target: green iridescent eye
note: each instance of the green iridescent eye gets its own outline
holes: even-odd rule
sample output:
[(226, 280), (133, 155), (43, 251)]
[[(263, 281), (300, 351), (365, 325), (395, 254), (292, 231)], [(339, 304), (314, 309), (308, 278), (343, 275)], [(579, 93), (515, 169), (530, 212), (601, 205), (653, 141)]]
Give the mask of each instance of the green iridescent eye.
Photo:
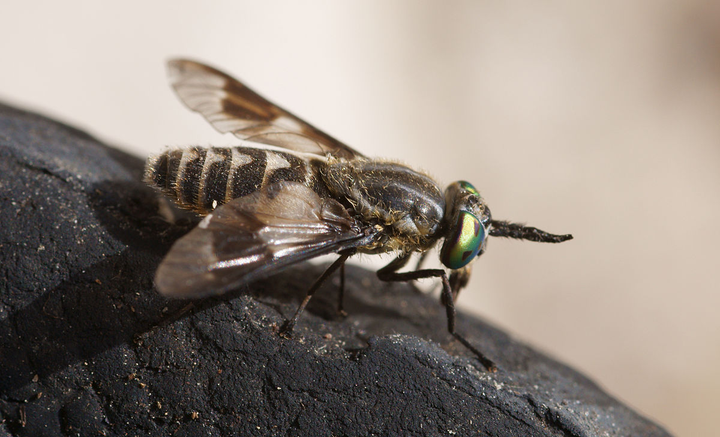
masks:
[(479, 195), (478, 191), (473, 185), (466, 181), (458, 181), (460, 187), (474, 195)]
[(466, 265), (477, 255), (481, 248), (486, 237), (485, 229), (479, 220), (472, 214), (466, 211), (461, 211), (458, 215), (458, 219), (451, 235), (445, 241), (442, 248), (440, 258), (442, 263), (447, 267), (451, 269), (458, 269)]

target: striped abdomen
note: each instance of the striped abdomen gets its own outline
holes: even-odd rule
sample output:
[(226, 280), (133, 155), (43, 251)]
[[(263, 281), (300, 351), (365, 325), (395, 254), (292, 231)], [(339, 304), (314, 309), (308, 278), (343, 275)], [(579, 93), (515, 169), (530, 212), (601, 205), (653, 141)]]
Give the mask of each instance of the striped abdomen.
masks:
[(195, 147), (186, 149), (171, 149), (148, 159), (145, 171), (145, 182), (158, 188), (180, 206), (206, 215), (215, 208), (233, 199), (248, 195), (269, 184), (280, 181), (292, 181), (299, 182), (319, 192), (325, 191), (317, 176), (317, 168), (322, 162), (311, 162), (291, 153), (247, 147), (212, 148)]

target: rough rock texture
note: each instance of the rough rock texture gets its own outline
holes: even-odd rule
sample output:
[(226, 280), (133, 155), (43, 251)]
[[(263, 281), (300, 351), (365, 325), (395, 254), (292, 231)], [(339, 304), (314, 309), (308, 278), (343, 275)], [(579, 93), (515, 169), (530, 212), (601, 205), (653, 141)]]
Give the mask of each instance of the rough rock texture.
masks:
[(229, 295), (194, 303), (164, 299), (153, 290), (152, 273), (172, 242), (192, 227), (194, 219), (187, 216), (171, 226), (159, 216), (156, 194), (140, 182), (143, 161), (108, 147), (84, 133), (33, 114), (0, 105), (0, 436), (117, 435), (225, 436), (230, 435), (351, 435), (634, 436), (667, 436), (665, 431), (610, 397), (584, 376), (538, 353), (479, 320), (459, 314), (459, 330), (500, 365), (499, 373), (487, 374), (470, 353), (447, 334), (444, 311), (435, 296), (422, 295), (409, 285), (380, 283), (373, 273), (357, 268), (348, 268), (346, 308), (350, 315), (343, 319), (335, 316), (337, 286), (329, 283), (317, 293), (290, 341), (277, 336), (277, 327), (293, 312), (308, 285), (322, 270), (307, 263)]

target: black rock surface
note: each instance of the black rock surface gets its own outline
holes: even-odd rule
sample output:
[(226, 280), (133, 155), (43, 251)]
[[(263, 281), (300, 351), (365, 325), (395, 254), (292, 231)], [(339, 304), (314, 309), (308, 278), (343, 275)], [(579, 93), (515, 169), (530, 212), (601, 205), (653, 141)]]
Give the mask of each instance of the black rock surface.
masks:
[(154, 291), (152, 281), (155, 268), (172, 243), (198, 221), (187, 214), (171, 226), (159, 216), (157, 195), (141, 183), (143, 160), (112, 149), (84, 133), (35, 114), (0, 105), (0, 436), (119, 435), (227, 436), (232, 435), (364, 436), (374, 435), (607, 436), (668, 436), (667, 432), (604, 393), (586, 377), (516, 341), (503, 332), (467, 315), (459, 314), (459, 331), (500, 365), (497, 373), (486, 373), (474, 357), (447, 334), (445, 314), (436, 297), (419, 294), (411, 285), (380, 283), (372, 272), (350, 266), (347, 272), (346, 319), (335, 317), (337, 284), (328, 283), (316, 295), (298, 325), (293, 340), (282, 339), (276, 329), (294, 310), (308, 286), (323, 269), (307, 263), (223, 297), (196, 302), (166, 300)]

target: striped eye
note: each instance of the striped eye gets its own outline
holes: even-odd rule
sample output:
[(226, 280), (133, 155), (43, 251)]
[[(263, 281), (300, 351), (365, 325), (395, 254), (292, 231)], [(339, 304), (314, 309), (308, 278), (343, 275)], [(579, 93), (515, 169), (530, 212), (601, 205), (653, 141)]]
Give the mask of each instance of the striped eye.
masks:
[(466, 211), (460, 211), (457, 221), (452, 233), (445, 241), (442, 248), (440, 256), (441, 262), (447, 267), (454, 270), (461, 268), (468, 264), (478, 253), (482, 247), (486, 237), (486, 231), (481, 222), (472, 214)]

